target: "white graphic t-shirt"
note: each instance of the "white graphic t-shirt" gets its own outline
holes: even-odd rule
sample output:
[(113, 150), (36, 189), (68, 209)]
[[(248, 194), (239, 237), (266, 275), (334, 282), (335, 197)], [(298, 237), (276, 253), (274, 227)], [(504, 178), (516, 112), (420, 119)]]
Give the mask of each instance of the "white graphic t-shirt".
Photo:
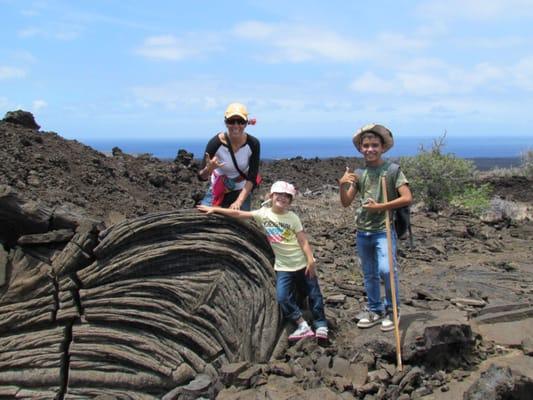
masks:
[(297, 271), (307, 266), (307, 259), (296, 238), (296, 234), (304, 229), (298, 216), (292, 211), (282, 214), (275, 214), (270, 207), (264, 207), (260, 209), (252, 211), (255, 220), (261, 224), (265, 229), (267, 238), (271, 245), (275, 256), (275, 271)]

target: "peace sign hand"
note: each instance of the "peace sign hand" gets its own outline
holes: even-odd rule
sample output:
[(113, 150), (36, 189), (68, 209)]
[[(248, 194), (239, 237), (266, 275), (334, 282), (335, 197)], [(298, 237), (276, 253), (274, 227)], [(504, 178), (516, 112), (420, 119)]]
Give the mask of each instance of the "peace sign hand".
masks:
[(215, 169), (223, 166), (225, 163), (218, 160), (217, 156), (210, 157), (209, 153), (205, 152), (205, 162), (206, 167), (210, 173)]

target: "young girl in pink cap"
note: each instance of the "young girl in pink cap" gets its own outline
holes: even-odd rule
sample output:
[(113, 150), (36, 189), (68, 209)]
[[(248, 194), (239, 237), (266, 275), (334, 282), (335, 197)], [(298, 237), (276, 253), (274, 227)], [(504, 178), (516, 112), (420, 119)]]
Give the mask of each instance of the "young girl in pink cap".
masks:
[[(271, 207), (265, 206), (257, 210), (245, 211), (199, 205), (198, 209), (203, 212), (220, 214), (243, 219), (254, 219), (264, 227), (275, 256), (275, 268), (277, 279), (276, 286), (277, 300), (282, 309), (284, 316), (297, 324), (297, 329), (288, 337), (291, 342), (307, 337), (316, 336), (317, 340), (328, 340), (328, 330), (324, 312), (323, 297), (317, 280), (315, 259), (299, 218), (295, 213), (288, 210), (296, 193), (294, 186), (284, 181), (277, 181), (272, 186), (270, 192)], [(296, 300), (296, 287), (304, 287), (309, 300), (310, 307), (313, 315), (314, 332), (305, 320)]]

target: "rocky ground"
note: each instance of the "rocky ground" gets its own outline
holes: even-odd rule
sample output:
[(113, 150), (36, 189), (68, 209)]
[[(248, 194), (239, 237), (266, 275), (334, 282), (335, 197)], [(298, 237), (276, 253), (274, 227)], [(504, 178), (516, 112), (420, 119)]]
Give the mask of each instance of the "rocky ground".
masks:
[[(533, 263), (531, 259), (533, 243), (533, 186), (530, 180), (518, 176), (501, 178), (486, 173), (483, 179), (494, 187), (492, 210), (481, 219), (450, 209), (438, 214), (425, 212), (422, 207), (413, 207), (414, 248), (402, 241), (399, 252), (402, 313), (400, 335), (405, 361), (403, 371), (396, 370), (395, 333), (382, 333), (378, 326), (365, 330), (357, 330), (355, 317), (364, 302), (364, 290), (353, 243), (353, 209), (340, 207), (336, 182), (346, 165), (359, 165), (357, 159), (337, 158), (324, 160), (295, 158), (263, 164), (261, 170), (265, 182), (255, 195), (256, 206), (272, 182), (278, 179), (294, 182), (301, 192), (294, 203), (294, 210), (301, 216), (315, 251), (331, 329), (331, 339), (329, 345), (320, 345), (311, 340), (303, 341), (278, 354), (277, 360), (268, 364), (252, 365), (246, 362), (224, 366), (222, 383), (216, 385), (201, 375), (182, 391), (210, 396), (216, 391), (220, 399), (362, 398), (366, 399), (411, 398), (443, 399), (474, 398), (496, 382), (513, 398), (521, 398), (533, 388), (533, 308)], [(10, 186), (28, 199), (37, 200), (49, 207), (61, 206), (111, 225), (122, 220), (156, 211), (192, 208), (200, 198), (207, 184), (197, 179), (198, 164), (190, 153), (180, 150), (172, 162), (161, 161), (147, 154), (134, 157), (115, 148), (112, 155), (104, 155), (76, 141), (65, 140), (56, 133), (40, 131), (33, 120), (12, 116), (0, 121), (0, 185)]]

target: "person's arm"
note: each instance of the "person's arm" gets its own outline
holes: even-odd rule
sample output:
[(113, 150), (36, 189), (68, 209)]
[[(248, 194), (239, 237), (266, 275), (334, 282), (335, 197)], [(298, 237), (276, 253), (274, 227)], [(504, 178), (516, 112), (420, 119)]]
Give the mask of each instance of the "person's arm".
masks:
[(363, 205), (363, 208), (367, 209), (372, 212), (380, 212), (394, 209), (399, 208), (410, 205), (412, 201), (412, 194), (408, 185), (404, 184), (397, 189), (398, 191), (399, 197), (391, 201), (384, 203), (378, 203), (373, 199), (369, 199), (368, 202)]
[(220, 146), (221, 142), (217, 135), (208, 142), (205, 150), (205, 154), (201, 169), (198, 173), (199, 177), (203, 180), (207, 180), (215, 169), (220, 167), (224, 165), (225, 163), (218, 160), (215, 154)]
[(197, 209), (204, 213), (209, 214), (215, 213), (241, 219), (253, 219), (253, 213), (249, 211), (244, 211), (233, 209), (228, 209), (220, 207), (214, 207), (203, 205), (197, 205)]
[(306, 235), (303, 230), (296, 233), (297, 241), (305, 255), (307, 260), (307, 264), (305, 274), (312, 278), (316, 276), (316, 269), (315, 261), (312, 250)]
[(251, 192), (253, 188), (254, 184), (250, 181), (247, 180), (243, 188), (240, 192), (239, 195), (235, 201), (230, 205), (229, 209), (239, 210), (246, 199)]
[(347, 207), (351, 204), (357, 194), (357, 190), (356, 183), (359, 177), (347, 166), (344, 174), (339, 180), (340, 201), (343, 207)]

